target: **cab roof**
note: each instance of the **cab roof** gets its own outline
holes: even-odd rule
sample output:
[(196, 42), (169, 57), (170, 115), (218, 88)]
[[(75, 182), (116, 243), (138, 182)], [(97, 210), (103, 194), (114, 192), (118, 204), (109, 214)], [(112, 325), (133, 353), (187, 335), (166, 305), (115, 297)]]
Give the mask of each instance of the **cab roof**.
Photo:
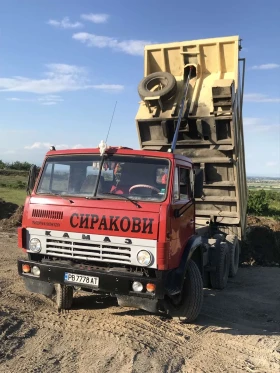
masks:
[[(154, 151), (140, 150), (136, 150), (131, 148), (123, 147), (107, 147), (105, 154), (131, 155), (135, 155), (160, 158), (174, 159), (186, 162), (192, 164), (191, 159), (183, 155), (166, 152)], [(89, 154), (100, 154), (100, 148), (83, 148), (81, 149), (77, 149), (55, 150), (51, 150), (47, 152), (46, 157), (58, 155), (66, 155)]]

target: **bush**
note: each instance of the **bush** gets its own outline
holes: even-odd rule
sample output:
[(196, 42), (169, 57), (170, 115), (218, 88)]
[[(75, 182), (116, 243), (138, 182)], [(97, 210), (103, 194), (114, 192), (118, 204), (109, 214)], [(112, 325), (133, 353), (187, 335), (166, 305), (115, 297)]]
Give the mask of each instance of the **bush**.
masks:
[(269, 203), (266, 192), (265, 190), (259, 190), (257, 191), (249, 191), (248, 206), (248, 212), (253, 214), (260, 215), (265, 215), (269, 210)]

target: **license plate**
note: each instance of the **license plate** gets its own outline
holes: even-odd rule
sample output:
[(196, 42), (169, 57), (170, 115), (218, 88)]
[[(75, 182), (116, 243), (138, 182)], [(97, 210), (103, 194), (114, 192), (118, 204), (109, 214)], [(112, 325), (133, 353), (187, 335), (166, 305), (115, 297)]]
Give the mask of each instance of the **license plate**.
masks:
[(82, 284), (98, 287), (99, 283), (99, 278), (85, 275), (81, 275), (70, 273), (65, 273), (64, 277), (64, 281), (67, 282)]

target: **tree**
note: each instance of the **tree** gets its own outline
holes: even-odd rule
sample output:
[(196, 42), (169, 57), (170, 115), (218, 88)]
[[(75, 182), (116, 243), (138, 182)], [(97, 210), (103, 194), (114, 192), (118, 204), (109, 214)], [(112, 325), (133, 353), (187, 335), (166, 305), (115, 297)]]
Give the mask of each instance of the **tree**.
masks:
[(0, 161), (0, 169), (4, 169), (6, 166), (6, 165), (1, 159)]
[(257, 191), (249, 191), (248, 206), (248, 212), (253, 214), (262, 215), (268, 212), (269, 204), (267, 198), (266, 191), (264, 190), (259, 190)]

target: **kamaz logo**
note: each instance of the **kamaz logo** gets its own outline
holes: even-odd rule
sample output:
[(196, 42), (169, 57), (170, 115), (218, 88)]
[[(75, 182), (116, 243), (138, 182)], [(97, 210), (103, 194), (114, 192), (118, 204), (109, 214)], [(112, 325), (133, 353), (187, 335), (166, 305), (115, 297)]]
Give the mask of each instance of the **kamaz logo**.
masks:
[[(88, 234), (82, 234), (81, 237), (81, 239), (86, 240), (91, 240), (91, 236)], [(132, 244), (132, 240), (128, 238), (127, 237), (124, 241), (125, 244)], [(110, 238), (106, 236), (105, 238), (104, 236), (103, 242), (111, 242)], [(71, 238), (67, 232), (65, 232), (62, 237), (65, 238)], [(45, 235), (47, 236), (51, 236), (52, 231), (45, 231)]]

